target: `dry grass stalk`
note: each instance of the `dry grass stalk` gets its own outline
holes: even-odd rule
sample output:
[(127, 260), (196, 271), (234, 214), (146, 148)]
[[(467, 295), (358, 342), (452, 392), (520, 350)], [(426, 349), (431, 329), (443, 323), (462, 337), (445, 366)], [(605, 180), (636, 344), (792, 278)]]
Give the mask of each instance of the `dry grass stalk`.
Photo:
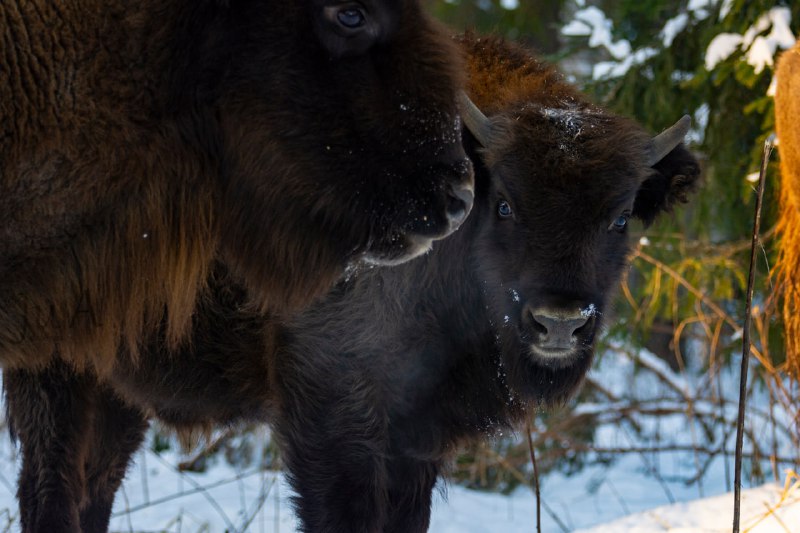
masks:
[(783, 528), (787, 533), (791, 533), (792, 529), (788, 525), (783, 523), (777, 513), (782, 508), (800, 504), (800, 476), (792, 470), (787, 470), (783, 489), (777, 502), (773, 505), (765, 504), (766, 510), (764, 514), (758, 517), (744, 529), (744, 533), (750, 532), (759, 524), (768, 518), (772, 517), (781, 524)]

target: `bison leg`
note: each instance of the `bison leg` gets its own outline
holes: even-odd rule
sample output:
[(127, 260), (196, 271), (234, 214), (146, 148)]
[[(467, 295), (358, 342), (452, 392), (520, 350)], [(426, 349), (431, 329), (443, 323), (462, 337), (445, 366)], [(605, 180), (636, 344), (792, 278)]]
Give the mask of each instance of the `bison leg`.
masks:
[(115, 495), (124, 477), (131, 458), (141, 444), (148, 426), (146, 417), (137, 409), (124, 404), (115, 394), (105, 387), (98, 387), (90, 457), (86, 465), (86, 475), (88, 500), (80, 512), (80, 522), (83, 533), (103, 533), (107, 531)]
[(55, 361), (43, 371), (8, 370), (3, 374), (9, 421), (13, 432), (20, 440), (23, 460), (18, 491), (23, 533), (90, 533), (106, 531), (115, 493), (123, 477), (130, 457), (140, 444), (147, 423), (139, 411), (126, 406), (90, 374), (76, 372), (62, 361)]
[(437, 477), (439, 469), (435, 463), (402, 458), (392, 460), (389, 467), (390, 478), (388, 495), (389, 499), (389, 506), (387, 523), (383, 533), (423, 533), (428, 530), (430, 519), (432, 493)]
[(77, 375), (65, 364), (59, 361), (42, 371), (8, 370), (4, 371), (4, 381), (8, 418), (12, 431), (21, 441), (23, 463), (20, 475), (18, 493), (22, 529), (24, 533), (80, 533), (79, 508), (84, 492), (84, 464), (88, 457), (87, 435), (91, 429), (91, 410), (93, 381)]
[(283, 414), (277, 418), (276, 430), (282, 444), (283, 459), (289, 472), (289, 479), (297, 495), (294, 499), (295, 510), (305, 532), (346, 533), (382, 533), (386, 515), (385, 421), (375, 408), (376, 402), (364, 404), (357, 399), (369, 398), (369, 390), (349, 397), (334, 399), (317, 390), (317, 398), (313, 392), (304, 393), (301, 386), (296, 386), (288, 393)]
[(342, 533), (381, 533), (383, 529), (385, 502), (381, 487), (380, 460), (364, 455), (364, 450), (357, 450), (347, 444), (330, 442), (330, 449), (325, 450), (311, 446), (319, 454), (316, 458), (308, 457), (308, 451), (287, 454), (290, 481), (297, 495), (294, 499), (296, 513), (302, 524), (302, 531), (309, 532)]

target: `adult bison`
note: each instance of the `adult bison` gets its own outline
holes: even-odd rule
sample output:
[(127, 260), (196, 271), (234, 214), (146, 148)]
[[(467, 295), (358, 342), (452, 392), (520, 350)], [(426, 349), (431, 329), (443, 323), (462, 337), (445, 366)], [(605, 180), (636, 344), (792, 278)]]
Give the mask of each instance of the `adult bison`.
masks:
[(775, 97), (775, 109), (776, 129), (780, 143), (779, 149), (781, 165), (780, 212), (778, 227), (781, 237), (778, 270), (784, 292), (784, 303), (783, 314), (787, 352), (787, 366), (791, 374), (800, 379), (800, 285), (800, 124), (797, 119), (800, 115), (800, 44), (781, 55), (776, 72), (777, 86)]
[(58, 362), (42, 372), (7, 372), (5, 383), (10, 420), (22, 441), (23, 461), (19, 490), (24, 531), (40, 531), (65, 523), (82, 525), (83, 531), (104, 531), (115, 491), (152, 415), (184, 431), (244, 420), (271, 421), (296, 494), (296, 507), (305, 531), (368, 532), (410, 532), (427, 530), (432, 488), (444, 464), (460, 442), (489, 435), (519, 422), (530, 409), (563, 401), (577, 389), (592, 361), (594, 342), (612, 292), (627, 264), (629, 218), (648, 222), (686, 197), (698, 178), (698, 162), (680, 143), (688, 126), (686, 119), (654, 139), (635, 123), (590, 104), (554, 70), (510, 43), (466, 36), (460, 42), (468, 54), (469, 91), (490, 118), (468, 105), (466, 147), (476, 163), (476, 204), (462, 229), (421, 258), (391, 269), (357, 269), (322, 300), (289, 320), (243, 309), (247, 296), (220, 264), (214, 272), (210, 294), (199, 305), (190, 348), (169, 351), (166, 332), (136, 358), (121, 352), (109, 377), (97, 378)]
[(170, 0), (57, 2), (8, 0), (0, 5), (0, 229), (0, 364), (6, 367), (43, 367), (53, 356), (106, 371), (120, 342), (132, 349), (166, 317), (169, 343), (175, 347), (188, 331), (194, 306), (216, 257), (224, 261), (247, 287), (254, 304), (273, 311), (299, 308), (330, 288), (351, 261), (398, 264), (428, 250), (432, 240), (447, 235), (464, 219), (471, 206), (472, 168), (462, 148), (456, 96), (464, 75), (458, 52), (449, 37), (422, 12), (418, 0), (309, 0), (286, 2), (271, 0)]

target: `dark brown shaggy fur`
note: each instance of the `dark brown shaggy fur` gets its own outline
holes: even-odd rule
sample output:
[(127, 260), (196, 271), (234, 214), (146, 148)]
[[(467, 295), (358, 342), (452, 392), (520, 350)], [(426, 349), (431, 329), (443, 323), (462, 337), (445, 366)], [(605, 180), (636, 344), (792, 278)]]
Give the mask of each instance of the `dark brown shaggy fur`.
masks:
[(4, 367), (41, 367), (56, 353), (80, 367), (90, 362), (101, 373), (108, 369), (121, 339), (134, 354), (144, 332), (152, 332), (165, 317), (168, 342), (175, 347), (190, 329), (193, 310), (214, 259), (222, 259), (249, 289), (256, 306), (274, 311), (300, 308), (331, 287), (349, 262), (365, 257), (378, 261), (400, 262), (416, 254), (415, 241), (441, 237), (453, 229), (447, 214), (450, 188), (471, 182), (471, 168), (461, 146), (455, 96), (463, 76), (457, 50), (437, 25), (421, 12), (417, 0), (369, 0), (363, 7), (376, 27), (374, 36), (347, 41), (324, 15), (342, 2), (255, 0), (208, 1), (168, 0), (67, 2), (3, 0), (0, 11), (0, 361)]
[[(120, 469), (108, 470), (97, 486), (83, 480), (103, 469), (94, 462), (122, 464), (150, 415), (181, 430), (247, 420), (270, 421), (283, 452), (304, 532), (422, 532), (428, 528), (432, 487), (459, 443), (489, 436), (518, 423), (531, 409), (564, 401), (574, 393), (591, 365), (594, 343), (613, 291), (628, 262), (627, 217), (649, 221), (684, 198), (695, 187), (699, 165), (681, 144), (651, 168), (646, 162), (651, 137), (632, 121), (610, 114), (586, 102), (556, 72), (517, 47), (499, 40), (464, 38), (461, 43), (468, 52), (470, 81), (477, 99), (488, 105), (489, 96), (516, 87), (490, 115), (494, 134), (490, 146), (479, 147), (469, 135), (465, 140), (476, 165), (476, 204), (462, 230), (440, 243), (427, 256), (394, 268), (357, 270), (316, 305), (288, 320), (242, 310), (246, 295), (220, 264), (209, 282), (213, 290), (201, 301), (190, 349), (169, 352), (166, 331), (136, 361), (122, 353), (110, 377), (87, 390), (91, 380), (61, 364), (41, 373), (18, 371), (6, 374), (5, 384), (10, 418), (22, 442), (25, 466), (19, 484), (24, 531), (41, 531), (58, 516), (73, 527), (99, 524), (102, 505), (76, 495), (98, 492), (102, 503), (112, 500), (108, 491), (119, 483)], [(540, 320), (577, 314), (586, 320), (568, 330), (573, 342), (549, 352)], [(128, 429), (95, 423), (91, 432), (75, 434), (62, 419), (75, 416), (74, 427), (84, 429), (102, 397), (106, 409), (116, 409), (122, 421), (138, 410)], [(86, 469), (66, 477), (49, 474), (67, 472), (61, 445), (84, 450), (100, 438), (109, 444), (88, 457)], [(39, 395), (45, 395), (49, 406), (37, 414), (29, 409)], [(81, 394), (63, 396), (70, 382)], [(56, 502), (44, 512), (40, 501)]]

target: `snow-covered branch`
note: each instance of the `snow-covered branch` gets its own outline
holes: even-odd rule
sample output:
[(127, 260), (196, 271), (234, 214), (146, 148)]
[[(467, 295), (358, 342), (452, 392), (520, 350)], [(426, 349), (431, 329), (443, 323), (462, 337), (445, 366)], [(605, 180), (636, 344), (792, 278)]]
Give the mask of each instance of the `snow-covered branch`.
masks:
[[(614, 23), (598, 6), (585, 6), (585, 1), (576, 1), (577, 10), (572, 19), (562, 28), (561, 33), (568, 37), (586, 38), (589, 47), (605, 49), (612, 59), (594, 64), (592, 76), (595, 80), (611, 79), (623, 77), (631, 68), (641, 65), (672, 46), (677, 36), (686, 31), (691, 31), (694, 25), (710, 17), (712, 12), (719, 6), (719, 19), (724, 20), (730, 13), (733, 0), (690, 0), (684, 11), (667, 20), (658, 34), (658, 39), (649, 45), (635, 49), (627, 39), (613, 39)], [(712, 39), (705, 51), (704, 64), (706, 69), (710, 71), (737, 52), (741, 52), (743, 60), (753, 67), (756, 74), (762, 73), (766, 67), (773, 67), (777, 52), (791, 47), (797, 39), (790, 28), (792, 11), (787, 7), (776, 6), (770, 9), (759, 17), (744, 33), (721, 32)], [(678, 77), (685, 77), (685, 73), (678, 73)]]

